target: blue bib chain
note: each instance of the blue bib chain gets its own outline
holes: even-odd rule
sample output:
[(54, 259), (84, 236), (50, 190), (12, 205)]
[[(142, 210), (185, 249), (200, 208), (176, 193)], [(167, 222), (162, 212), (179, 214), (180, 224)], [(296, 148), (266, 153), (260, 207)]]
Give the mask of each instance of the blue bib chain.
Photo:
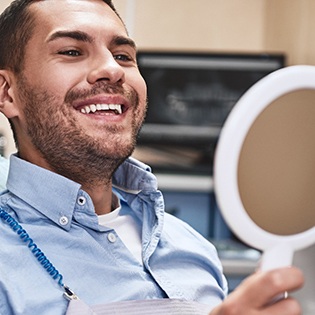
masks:
[(60, 287), (62, 287), (64, 291), (64, 297), (70, 300), (74, 299), (78, 299), (75, 293), (67, 286), (63, 282), (63, 277), (39, 248), (30, 237), (23, 227), (10, 215), (4, 210), (0, 207), (0, 219), (10, 227), (20, 238), (28, 247), (33, 254), (37, 260), (53, 279), (57, 281)]

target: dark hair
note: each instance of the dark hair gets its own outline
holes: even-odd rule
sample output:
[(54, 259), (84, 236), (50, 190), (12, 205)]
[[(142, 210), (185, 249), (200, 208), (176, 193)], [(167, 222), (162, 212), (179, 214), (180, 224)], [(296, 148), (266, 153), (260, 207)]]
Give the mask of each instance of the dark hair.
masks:
[[(25, 48), (29, 40), (33, 34), (35, 24), (34, 22), (34, 18), (29, 9), (29, 6), (34, 3), (48, 0), (14, 0), (3, 12), (0, 16), (0, 69), (8, 69), (18, 74), (23, 68)], [(116, 10), (111, 0), (101, 0), (104, 2), (115, 12), (120, 19), (121, 19)]]

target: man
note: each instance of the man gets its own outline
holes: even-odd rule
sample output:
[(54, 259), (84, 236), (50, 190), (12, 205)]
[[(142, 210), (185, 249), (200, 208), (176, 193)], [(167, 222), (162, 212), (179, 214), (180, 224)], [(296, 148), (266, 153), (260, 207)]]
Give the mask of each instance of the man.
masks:
[(253, 275), (226, 299), (227, 287), (220, 263), (212, 245), (184, 223), (165, 213), (161, 194), (157, 189), (156, 180), (145, 165), (129, 157), (134, 149), (136, 137), (146, 113), (146, 87), (137, 67), (135, 44), (128, 36), (123, 23), (109, 0), (16, 0), (0, 19), (0, 110), (10, 121), (19, 153), (11, 158), (7, 189), (0, 197), (0, 241), (0, 314), (65, 314), (69, 303), (63, 296), (63, 290), (70, 300), (75, 297), (69, 286), (80, 299), (90, 306), (119, 301), (161, 299), (161, 303), (171, 299), (197, 302), (206, 306), (212, 315), (237, 314), (299, 314), (298, 302), (290, 298), (271, 304), (272, 299), (283, 292), (299, 288), (303, 282), (303, 275), (294, 267)]

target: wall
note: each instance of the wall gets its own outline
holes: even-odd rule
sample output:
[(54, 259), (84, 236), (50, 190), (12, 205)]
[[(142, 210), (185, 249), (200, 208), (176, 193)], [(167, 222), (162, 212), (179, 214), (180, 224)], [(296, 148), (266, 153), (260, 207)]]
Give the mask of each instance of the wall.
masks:
[(288, 64), (304, 64), (315, 65), (315, 21), (313, 17), (315, 10), (315, 1), (311, 0), (290, 0), (289, 5), (287, 0), (266, 0), (266, 9), (267, 17), (265, 27), (265, 48), (268, 50), (281, 50), (288, 53)]
[(11, 2), (11, 0), (1, 0), (0, 9), (1, 13)]
[[(315, 10), (315, 0), (290, 0), (290, 6), (287, 0), (220, 0), (158, 0), (115, 0), (116, 5), (123, 17), (127, 17), (131, 24), (132, 34), (141, 49), (191, 50), (235, 52), (282, 52), (286, 54), (289, 65), (298, 64), (306, 64), (315, 65), (315, 20), (312, 15)], [(130, 11), (134, 11), (134, 17), (130, 18)]]
[[(134, 37), (140, 49), (165, 49), (190, 50), (245, 51), (259, 51), (263, 49), (264, 18), (265, 4), (265, 0), (225, 0), (221, 1), (213, 0), (161, 0), (157, 1), (153, 0), (135, 0), (134, 5), (135, 14), (134, 23)], [(124, 9), (121, 12), (126, 15), (126, 0), (116, 0), (117, 7)]]

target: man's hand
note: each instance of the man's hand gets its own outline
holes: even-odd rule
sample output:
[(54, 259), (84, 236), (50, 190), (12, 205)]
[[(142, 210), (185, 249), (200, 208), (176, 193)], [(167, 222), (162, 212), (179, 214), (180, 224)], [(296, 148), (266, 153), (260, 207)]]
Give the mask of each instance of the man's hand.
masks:
[(304, 278), (302, 272), (298, 269), (294, 267), (288, 267), (265, 272), (257, 272), (249, 277), (233, 292), (227, 297), (225, 301), (213, 310), (210, 315), (296, 315), (301, 314), (301, 308), (298, 302), (294, 299), (289, 297), (285, 299), (281, 299), (274, 303), (271, 303), (273, 300), (285, 292), (289, 292), (301, 288), (304, 282)]

